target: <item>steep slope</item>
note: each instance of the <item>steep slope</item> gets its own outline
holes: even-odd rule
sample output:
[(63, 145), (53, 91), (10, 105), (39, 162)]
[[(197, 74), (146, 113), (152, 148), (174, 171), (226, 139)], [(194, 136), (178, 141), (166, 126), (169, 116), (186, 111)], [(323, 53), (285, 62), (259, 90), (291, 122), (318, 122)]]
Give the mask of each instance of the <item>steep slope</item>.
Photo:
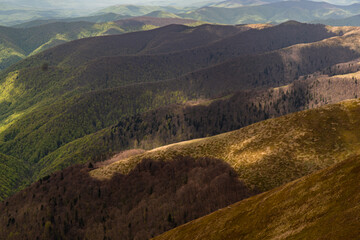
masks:
[(338, 239), (357, 239), (360, 233), (359, 217), (360, 213), (358, 204), (360, 200), (358, 179), (360, 167), (360, 156), (354, 156), (334, 166), (276, 189), (240, 202), (168, 232), (155, 239), (230, 239), (242, 238), (241, 239)]

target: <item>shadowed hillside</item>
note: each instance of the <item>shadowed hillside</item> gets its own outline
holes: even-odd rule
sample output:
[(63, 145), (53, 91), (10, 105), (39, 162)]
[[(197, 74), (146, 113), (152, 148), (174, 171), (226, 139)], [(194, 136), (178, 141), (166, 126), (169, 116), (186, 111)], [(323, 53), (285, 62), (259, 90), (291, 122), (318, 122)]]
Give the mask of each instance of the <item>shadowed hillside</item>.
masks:
[(360, 200), (358, 179), (360, 167), (360, 156), (354, 156), (334, 166), (276, 189), (240, 202), (168, 232), (156, 238), (169, 240), (176, 239), (237, 239), (240, 235), (242, 239), (348, 239), (357, 239), (360, 233), (360, 227), (358, 219), (360, 213), (358, 205)]
[[(26, 67), (39, 65), (39, 58), (43, 61), (48, 61), (50, 65), (73, 66), (77, 66), (83, 64), (87, 61), (101, 57), (125, 55), (146, 54), (152, 54), (163, 53), (162, 48), (154, 47), (153, 43), (159, 40), (162, 42), (166, 41), (165, 35), (171, 39), (180, 34), (184, 38), (199, 42), (199, 36), (203, 40), (202, 45), (192, 46), (181, 45), (175, 44), (167, 47), (166, 52), (180, 52), (177, 54), (184, 54), (189, 60), (193, 61), (190, 54), (196, 55), (196, 58), (207, 59), (205, 67), (209, 64), (209, 57), (212, 58), (210, 63), (218, 63), (230, 58), (247, 54), (261, 53), (287, 47), (295, 44), (315, 42), (338, 35), (322, 25), (301, 24), (294, 22), (288, 22), (277, 26), (260, 29), (251, 29), (245, 25), (236, 27), (226, 26), (206, 26), (202, 26), (194, 28), (176, 25), (172, 25), (151, 31), (134, 33), (117, 36), (109, 36), (85, 39), (62, 45), (38, 55), (25, 61), (19, 66)], [(201, 34), (197, 34), (203, 30), (203, 34), (208, 34), (210, 38), (204, 38)], [(181, 52), (188, 49), (192, 49), (192, 51), (183, 53)], [(220, 31), (224, 32), (224, 35), (216, 35)]]
[[(113, 35), (137, 31), (149, 30), (172, 24), (182, 24), (194, 26), (203, 24), (195, 20), (172, 18), (161, 19), (153, 17), (144, 17), (132, 18), (124, 20), (113, 19), (100, 23), (95, 23), (98, 16), (93, 23), (91, 17), (87, 23), (87, 18), (80, 18), (75, 21), (49, 20), (48, 22), (42, 21), (38, 24), (34, 23), (32, 27), (22, 28), (18, 28), (0, 27), (0, 36), (2, 48), (0, 62), (0, 70), (4, 69), (24, 58), (35, 54), (45, 50), (73, 40), (96, 36)], [(117, 20), (117, 22), (111, 22)]]
[[(133, 171), (126, 175), (118, 175), (109, 181), (98, 181), (91, 178), (88, 174), (89, 168), (78, 165), (44, 178), (27, 189), (6, 200), (0, 207), (0, 238), (5, 239), (12, 235), (19, 239), (25, 238), (38, 239), (136, 239), (148, 239), (174, 227), (230, 204), (253, 195), (254, 192), (246, 188), (236, 177), (236, 173), (226, 164), (219, 160), (208, 158), (183, 158), (179, 157), (170, 162), (160, 162), (148, 160), (144, 160)], [(229, 187), (221, 187), (225, 185)]]

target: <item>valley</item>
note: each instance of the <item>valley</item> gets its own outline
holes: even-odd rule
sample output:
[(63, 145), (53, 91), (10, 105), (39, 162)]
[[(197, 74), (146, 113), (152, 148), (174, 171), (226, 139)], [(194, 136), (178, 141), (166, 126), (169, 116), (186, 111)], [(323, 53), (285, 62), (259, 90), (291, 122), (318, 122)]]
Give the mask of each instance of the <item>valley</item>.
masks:
[[(55, 15), (47, 18), (37, 17), (0, 27), (0, 239), (271, 239), (351, 239), (358, 235), (357, 179), (360, 149), (360, 28), (356, 17), (360, 14), (360, 5), (355, 3), (303, 1), (272, 1), (221, 0), (190, 4), (154, 3), (133, 5), (116, 5), (78, 10), (69, 15)], [(5, 4), (3, 8), (26, 9), (26, 0), (17, 5)], [(49, 2), (40, 7), (36, 1), (36, 10), (53, 9), (54, 3)], [(58, 10), (67, 12), (68, 3), (64, 2)]]

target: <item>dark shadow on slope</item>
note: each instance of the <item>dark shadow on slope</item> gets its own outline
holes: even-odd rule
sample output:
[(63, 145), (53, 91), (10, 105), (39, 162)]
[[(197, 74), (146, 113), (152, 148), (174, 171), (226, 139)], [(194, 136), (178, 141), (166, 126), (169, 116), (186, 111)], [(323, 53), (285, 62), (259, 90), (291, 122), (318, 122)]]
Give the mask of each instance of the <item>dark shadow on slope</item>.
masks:
[(234, 170), (221, 160), (205, 158), (194, 159), (194, 158), (177, 156), (173, 161), (163, 162), (165, 161), (144, 160), (127, 175), (117, 175), (110, 180), (101, 182), (90, 177), (88, 173), (89, 167), (77, 166), (71, 167), (63, 171), (44, 178), (27, 189), (6, 200), (6, 203), (0, 204), (0, 224), (5, 227), (0, 229), (0, 239), (6, 239), (9, 234), (17, 232), (20, 239), (147, 239), (180, 225), (255, 194), (255, 192), (249, 189), (239, 180)]

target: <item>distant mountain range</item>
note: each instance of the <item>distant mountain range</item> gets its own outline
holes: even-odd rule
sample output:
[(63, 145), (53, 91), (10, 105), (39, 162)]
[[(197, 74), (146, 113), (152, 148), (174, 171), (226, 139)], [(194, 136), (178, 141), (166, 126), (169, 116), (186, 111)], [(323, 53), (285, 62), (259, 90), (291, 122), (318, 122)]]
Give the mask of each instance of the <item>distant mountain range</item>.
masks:
[(279, 23), (290, 20), (294, 20), (302, 22), (309, 22), (320, 21), (332, 18), (337, 19), (348, 18), (360, 13), (360, 4), (354, 4), (350, 6), (341, 6), (323, 2), (304, 1), (270, 1), (266, 2), (242, 1), (237, 1), (227, 1), (214, 4), (210, 4), (205, 7), (193, 10), (189, 9), (182, 9), (170, 7), (141, 6), (127, 5), (120, 5), (111, 7), (98, 12), (105, 13), (111, 12), (123, 15), (131, 15), (135, 16), (147, 14), (153, 11), (157, 11), (168, 12), (168, 14), (174, 14), (179, 17), (189, 18), (213, 23), (230, 24), (268, 23)]
[(123, 19), (130, 18), (132, 17), (128, 14), (127, 16), (113, 13), (108, 13), (106, 14), (105, 14), (90, 16), (83, 17), (65, 18), (46, 19), (42, 20), (35, 20), (19, 24), (14, 25), (11, 27), (16, 28), (25, 28), (34, 27), (38, 26), (52, 23), (67, 22), (81, 22), (100, 23), (111, 22)]
[(330, 19), (314, 21), (314, 23), (319, 23), (327, 25), (336, 26), (360, 26), (360, 14), (355, 16), (339, 19)]
[(178, 14), (182, 17), (191, 18), (214, 23), (232, 24), (255, 23), (265, 23), (269, 22), (274, 23), (278, 23), (290, 20), (294, 20), (302, 22), (309, 22), (321, 19), (349, 17), (360, 13), (360, 5), (358, 4), (350, 6), (338, 6), (323, 2), (299, 1), (286, 1), (282, 2), (278, 2), (256, 6), (249, 6), (233, 8), (228, 8), (208, 7), (202, 8), (183, 14)]
[[(228, 0), (230, 1), (203, 2), (203, 5), (197, 6), (190, 5), (186, 7), (167, 5), (162, 6), (150, 5), (116, 5), (91, 12), (85, 9), (81, 12), (69, 9), (52, 10), (45, 8), (32, 8), (20, 7), (17, 5), (5, 4), (0, 17), (0, 24), (8, 26), (13, 25), (20, 24), (31, 21), (61, 19), (78, 17), (80, 20), (102, 18), (98, 15), (102, 15), (104, 20), (108, 13), (114, 13), (123, 16), (141, 16), (149, 14), (153, 12), (161, 12), (167, 16), (187, 18), (214, 23), (229, 24), (270, 23), (280, 23), (289, 20), (294, 20), (304, 22), (322, 21), (328, 19), (338, 19), (351, 17), (360, 13), (360, 4), (346, 5), (336, 5), (324, 2), (319, 2), (303, 0), (299, 1), (294, 0), (288, 1), (266, 0), (261, 1), (235, 0)], [(79, 17), (82, 13), (83, 17)]]

